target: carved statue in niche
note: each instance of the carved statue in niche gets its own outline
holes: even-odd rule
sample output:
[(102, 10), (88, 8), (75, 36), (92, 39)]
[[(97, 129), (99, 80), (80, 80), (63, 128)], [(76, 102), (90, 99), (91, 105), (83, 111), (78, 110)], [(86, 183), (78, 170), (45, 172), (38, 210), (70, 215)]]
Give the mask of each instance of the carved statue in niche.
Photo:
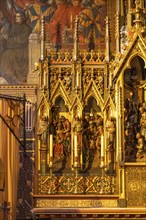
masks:
[(66, 168), (66, 164), (69, 162), (71, 154), (71, 126), (70, 122), (66, 117), (62, 115), (56, 122), (56, 119), (54, 123), (55, 125), (55, 134), (54, 138), (53, 153), (54, 163), (54, 167), (57, 172), (59, 172), (65, 169)]
[(91, 73), (90, 75), (91, 69), (89, 68), (85, 68), (83, 71), (83, 84), (84, 90), (86, 90), (90, 81), (91, 77)]
[(49, 124), (48, 116), (44, 115), (43, 115), (40, 120), (39, 126), (37, 134), (39, 138), (40, 142), (40, 153), (41, 171), (44, 175), (46, 173), (47, 157), (47, 151), (49, 144), (49, 132), (50, 134), (49, 129), (50, 125)]
[(79, 114), (76, 114), (75, 119), (73, 122), (73, 132), (74, 136), (73, 134), (74, 139), (73, 144), (73, 153), (74, 157), (73, 155), (74, 168), (80, 168), (81, 166), (81, 162), (80, 158), (81, 159), (82, 143), (82, 133), (83, 129), (82, 122), (81, 118), (77, 115)]
[(101, 150), (101, 136), (103, 133), (103, 118), (97, 113), (95, 116), (95, 120), (94, 121), (96, 125), (97, 131), (96, 143), (97, 155), (98, 153), (98, 158), (100, 158)]
[(101, 116), (92, 108), (90, 108), (90, 112), (89, 113), (85, 113), (85, 115), (83, 115), (83, 119), (82, 124), (83, 130), (82, 134), (83, 138), (83, 149), (82, 147), (83, 155), (83, 170), (84, 172), (94, 170), (95, 167), (96, 171), (98, 166), (99, 166), (100, 162), (100, 158), (101, 140), (101, 135), (103, 131), (103, 121)]
[(75, 120), (73, 127), (73, 131), (77, 134), (77, 140), (79, 148), (81, 149), (82, 145), (82, 133), (83, 127), (81, 119), (80, 119), (78, 115), (77, 117), (76, 115)]
[(54, 162), (56, 161), (64, 158), (64, 143), (63, 145), (64, 140), (63, 127), (61, 122), (59, 119), (59, 121), (56, 128), (55, 143), (53, 149)]
[(37, 135), (38, 135), (40, 139), (41, 145), (43, 145), (47, 146), (48, 144), (49, 129), (49, 121), (47, 116), (43, 115), (40, 121), (39, 127)]
[(63, 79), (63, 82), (67, 91), (70, 92), (71, 90), (71, 85), (72, 81), (71, 74), (70, 73), (66, 73), (66, 74)]
[(138, 79), (138, 73), (136, 68), (134, 67), (132, 67), (129, 71), (128, 69), (124, 76), (124, 80), (125, 88), (129, 93), (130, 90), (133, 94), (133, 99), (135, 102), (139, 100), (136, 99), (138, 99), (138, 95), (137, 86), (139, 82)]
[(93, 121), (89, 121), (89, 125), (86, 131), (86, 145), (83, 147), (85, 147), (84, 150), (84, 158), (86, 158), (87, 164), (86, 171), (90, 170), (92, 167), (93, 162), (95, 154), (96, 148), (96, 129), (95, 125)]
[(64, 152), (66, 160), (70, 159), (71, 149), (70, 150), (71, 140), (71, 125), (69, 120), (63, 116), (61, 116), (61, 119), (63, 127), (64, 141)]
[(109, 144), (114, 141), (115, 137), (115, 122), (114, 118), (110, 115), (110, 111), (109, 110), (108, 115), (106, 122), (106, 128), (108, 140), (108, 144)]
[(141, 161), (146, 160), (146, 103), (143, 103), (139, 105), (139, 131), (136, 135), (137, 142), (136, 149), (137, 147), (136, 161)]
[(111, 115), (111, 110), (109, 107), (108, 114), (106, 122), (106, 126), (107, 138), (107, 161), (108, 159), (107, 164), (107, 172), (109, 175), (113, 175), (115, 171), (114, 170), (114, 161), (115, 141), (116, 130), (115, 123), (115, 117), (114, 119)]
[(136, 134), (137, 142), (137, 147), (136, 145), (137, 149), (136, 159), (137, 157), (137, 159), (141, 159), (143, 157), (144, 151), (144, 147), (145, 143), (144, 136), (139, 133)]
[(86, 166), (86, 162), (87, 158), (86, 160), (87, 155), (86, 157), (87, 151), (86, 150), (88, 143), (88, 141), (86, 133), (87, 130), (89, 125), (89, 115), (86, 115), (84, 111), (82, 117), (82, 125), (83, 129), (82, 133), (83, 147), (82, 149), (83, 153), (83, 168), (82, 169), (84, 170)]
[(103, 69), (96, 69), (95, 67), (94, 72), (94, 77), (95, 83), (97, 87), (97, 88), (99, 91), (102, 96), (103, 94), (103, 88), (104, 78), (104, 74)]
[(135, 161), (136, 159), (137, 148), (136, 147), (137, 142), (136, 135), (139, 131), (138, 121), (139, 119), (138, 111), (139, 101), (137, 88), (138, 80), (137, 72), (136, 68), (132, 67), (130, 71), (130, 72), (125, 73), (124, 77), (125, 89), (125, 94), (124, 113), (124, 117), (125, 137), (125, 161)]
[(139, 121), (140, 125), (140, 131), (141, 135), (145, 136), (144, 137), (145, 142), (146, 140), (146, 101), (145, 103), (141, 103), (143, 104), (139, 107), (140, 117), (140, 123)]
[(125, 100), (125, 123), (124, 121), (125, 129), (125, 160), (128, 161), (135, 161), (136, 151), (137, 151), (135, 146), (136, 146), (137, 139), (136, 141), (136, 135), (138, 131), (138, 109), (137, 104), (134, 100), (133, 94), (134, 93), (130, 92), (129, 96), (130, 97)]

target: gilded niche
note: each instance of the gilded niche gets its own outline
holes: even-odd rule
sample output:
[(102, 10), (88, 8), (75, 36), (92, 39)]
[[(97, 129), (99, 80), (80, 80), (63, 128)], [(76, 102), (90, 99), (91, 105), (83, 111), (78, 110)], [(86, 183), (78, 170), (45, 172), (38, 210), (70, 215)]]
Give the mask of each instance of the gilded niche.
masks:
[(126, 70), (124, 74), (124, 118), (125, 140), (125, 158), (126, 162), (137, 161), (145, 161), (146, 159), (146, 105), (145, 94), (144, 89), (141, 89), (145, 83), (146, 79), (146, 73), (144, 68), (144, 64), (143, 60), (139, 57), (135, 57), (131, 62), (131, 68)]

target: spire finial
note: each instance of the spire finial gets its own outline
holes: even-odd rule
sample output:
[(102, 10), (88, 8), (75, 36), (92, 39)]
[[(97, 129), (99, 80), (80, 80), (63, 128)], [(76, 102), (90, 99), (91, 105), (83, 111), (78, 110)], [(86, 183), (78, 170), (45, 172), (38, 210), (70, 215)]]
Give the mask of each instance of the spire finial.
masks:
[(80, 17), (76, 16), (75, 23), (74, 38), (74, 61), (77, 61), (78, 59), (78, 40), (79, 42), (78, 35), (78, 30), (79, 22), (79, 18)]

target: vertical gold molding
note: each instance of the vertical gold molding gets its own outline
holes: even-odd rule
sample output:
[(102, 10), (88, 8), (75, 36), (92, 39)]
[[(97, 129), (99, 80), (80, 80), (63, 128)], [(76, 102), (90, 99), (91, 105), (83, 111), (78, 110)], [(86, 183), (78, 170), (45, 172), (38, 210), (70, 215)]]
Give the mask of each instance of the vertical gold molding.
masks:
[[(13, 143), (10, 141), (12, 141), (11, 136), (10, 130), (8, 128), (7, 130), (7, 179), (8, 195), (8, 202), (10, 202), (10, 206), (12, 207), (12, 192), (13, 188), (12, 190), (11, 178), (11, 174), (10, 172), (12, 168), (11, 165), (11, 154), (10, 150), (11, 148), (11, 144), (13, 147)], [(11, 116), (11, 109), (12, 108), (8, 107), (8, 116)], [(10, 209), (10, 220), (12, 220), (12, 209)]]
[(132, 20), (132, 16), (131, 12), (132, 14), (131, 7), (131, 0), (128, 0), (128, 7), (127, 20), (127, 27), (129, 28), (131, 26)]
[[(73, 152), (73, 139), (74, 135), (73, 130), (73, 126), (71, 126), (71, 167), (73, 170), (73, 157), (74, 159)], [(74, 121), (74, 114), (72, 109), (71, 114), (72, 121), (73, 119)], [(73, 125), (73, 121), (72, 122)]]
[(73, 60), (76, 61), (78, 60), (79, 54), (78, 41), (79, 41), (78, 36), (78, 30), (79, 22), (79, 18), (80, 17), (76, 16), (75, 23), (74, 38), (74, 47)]
[[(117, 129), (116, 136), (116, 150), (115, 148), (116, 152), (116, 157), (115, 158), (117, 163), (118, 161), (118, 157), (119, 157), (118, 153), (119, 155), (118, 148), (119, 147), (118, 144), (119, 137), (118, 126), (118, 120), (116, 120), (116, 131)], [(118, 119), (118, 84), (116, 84), (115, 87), (115, 96), (116, 110), (116, 119)]]
[[(104, 132), (103, 130), (104, 136), (103, 146), (104, 150), (104, 159), (103, 157), (104, 161), (103, 159), (104, 162), (103, 166), (105, 166), (106, 168), (107, 164), (107, 157), (106, 153), (107, 147), (107, 135), (106, 128), (105, 124), (103, 124)], [(104, 111), (104, 113), (103, 118), (106, 119), (106, 111)], [(106, 120), (105, 119), (103, 123), (105, 123)]]
[(117, 148), (118, 152), (118, 162), (121, 163), (122, 161), (122, 134), (121, 136), (122, 132), (122, 111), (121, 113), (122, 105), (122, 93), (121, 89), (122, 89), (120, 81), (118, 81), (117, 84), (117, 136), (118, 150)]
[(118, 54), (120, 51), (120, 25), (119, 16), (120, 16), (119, 12), (116, 12), (116, 17), (115, 15), (116, 23), (115, 37), (116, 41), (116, 53)]
[[(41, 161), (40, 161), (40, 142), (37, 137), (37, 142), (36, 143), (38, 146), (37, 146), (37, 150), (38, 152), (37, 152), (37, 155), (38, 155), (38, 160), (36, 160), (36, 164), (38, 165), (38, 171), (40, 171), (40, 163)], [(38, 121), (38, 118), (40, 118), (40, 108), (38, 113), (38, 118), (37, 118), (37, 121)], [(37, 159), (37, 158), (36, 158)]]
[(106, 22), (106, 34), (105, 38), (106, 42), (106, 61), (109, 62), (110, 56), (110, 43), (109, 45), (110, 39), (110, 33), (109, 28), (110, 30), (109, 25), (109, 17), (107, 16), (105, 20)]
[(144, 100), (146, 103), (146, 85), (145, 83), (144, 92)]
[(43, 16), (41, 18), (41, 34), (40, 38), (41, 38), (40, 53), (40, 59), (43, 60), (44, 60), (45, 54), (45, 20)]
[(124, 168), (120, 168), (119, 171), (119, 198), (121, 199), (125, 199), (125, 172)]

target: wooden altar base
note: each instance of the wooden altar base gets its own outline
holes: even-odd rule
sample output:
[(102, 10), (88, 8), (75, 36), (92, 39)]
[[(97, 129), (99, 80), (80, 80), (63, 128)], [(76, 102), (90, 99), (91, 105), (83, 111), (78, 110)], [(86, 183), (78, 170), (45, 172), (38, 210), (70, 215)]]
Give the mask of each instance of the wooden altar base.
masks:
[(104, 219), (133, 219), (131, 220), (137, 219), (135, 220), (142, 219), (146, 220), (146, 208), (138, 208), (137, 210), (134, 208), (107, 208), (109, 209), (101, 208), (56, 208), (35, 208), (32, 210), (34, 218), (32, 219), (38, 219), (42, 220), (49, 219), (67, 219), (65, 220), (74, 219), (76, 220), (81, 219), (94, 219), (92, 220), (99, 219), (97, 220)]
[(59, 219), (67, 219), (65, 220), (76, 219), (74, 220), (82, 219), (86, 220), (87, 219), (93, 220), (98, 219), (98, 220), (103, 219), (130, 219), (135, 220), (142, 219), (146, 220), (146, 207), (119, 207), (118, 208), (119, 204), (124, 206), (124, 202), (122, 200), (122, 203), (118, 197), (119, 196), (111, 195), (48, 195), (40, 195), (35, 195), (34, 197), (35, 205), (33, 209), (32, 208), (32, 213), (33, 219), (46, 220), (46, 219), (50, 220), (54, 219), (58, 220)]

